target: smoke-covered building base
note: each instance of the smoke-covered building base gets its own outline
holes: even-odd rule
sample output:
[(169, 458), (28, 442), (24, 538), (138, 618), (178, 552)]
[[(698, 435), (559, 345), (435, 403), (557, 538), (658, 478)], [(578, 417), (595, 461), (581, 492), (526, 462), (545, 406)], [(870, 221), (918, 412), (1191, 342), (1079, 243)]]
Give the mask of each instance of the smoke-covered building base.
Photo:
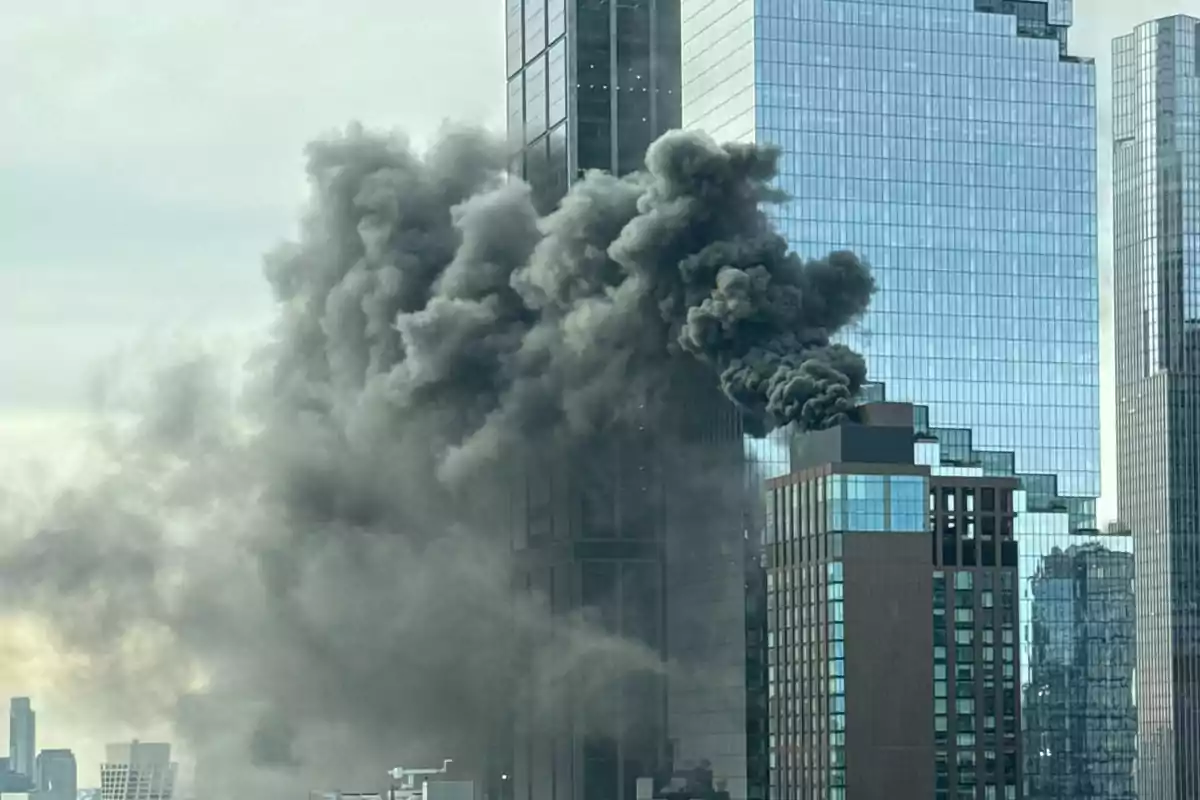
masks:
[[(748, 770), (763, 761), (747, 755), (765, 743), (747, 711), (755, 692), (761, 692), (760, 636), (752, 623), (753, 585), (759, 575), (757, 535), (751, 536), (752, 487), (746, 482), (740, 413), (711, 387), (696, 390), (675, 420), (652, 429), (635, 425), (606, 430), (562, 463), (533, 465), (524, 477), (512, 519), (525, 591), (545, 596), (555, 616), (566, 620), (583, 611), (606, 631), (645, 647), (654, 660), (642, 670), (614, 677), (600, 688), (579, 686), (572, 702), (539, 715), (535, 699), (516, 704), (511, 795), (519, 800), (635, 800), (640, 780), (654, 780), (705, 760), (735, 800), (764, 795), (748, 791)], [(528, 688), (532, 694), (547, 676), (533, 675)]]

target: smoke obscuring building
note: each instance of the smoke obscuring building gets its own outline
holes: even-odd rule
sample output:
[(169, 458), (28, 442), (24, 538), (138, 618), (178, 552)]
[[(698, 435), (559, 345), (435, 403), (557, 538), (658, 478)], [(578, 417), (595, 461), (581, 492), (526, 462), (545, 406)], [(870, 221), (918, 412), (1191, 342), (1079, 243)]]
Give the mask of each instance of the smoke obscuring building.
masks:
[(769, 480), (767, 515), (771, 796), (847, 798), (895, 796), (910, 797), (1022, 797), (1017, 670), (1017, 546), (1014, 535), (1016, 478), (1003, 475), (950, 474), (939, 462), (920, 463), (915, 442), (938, 446), (935, 435), (919, 429), (917, 407), (883, 403), (864, 406), (862, 422), (797, 437), (791, 442), (790, 475)]
[[(871, 379), (885, 385), (888, 399), (926, 404), (928, 420), (947, 431), (940, 443), (950, 460), (981, 452), (1021, 480), (1028, 508), (1016, 520), (1021, 548), (1019, 596), (1026, 624), (1018, 632), (1022, 669), (1033, 667), (1029, 604), (1041, 557), (1095, 536), (1095, 500), (1099, 492), (1099, 287), (1096, 242), (1095, 63), (1069, 54), (1067, 37), (1073, 14), (1070, 0), (1015, 3), (968, 0), (782, 2), (778, 0), (682, 0), (683, 123), (726, 139), (773, 143), (784, 149), (779, 184), (793, 199), (771, 213), (794, 249), (807, 254), (848, 247), (870, 263), (880, 289), (861, 325), (838, 336), (867, 357)], [(1128, 764), (1098, 745), (1090, 771), (1128, 773)], [(1070, 715), (1044, 719), (1049, 726), (1106, 709), (1075, 708)], [(1122, 734), (1114, 732), (1111, 747), (1119, 749)]]
[(9, 755), (8, 767), (11, 772), (24, 777), (36, 783), (36, 714), (32, 709), (29, 697), (13, 697), (10, 702)]
[[(606, 630), (642, 643), (674, 664), (671, 679), (661, 674), (632, 675), (605, 697), (556, 711), (557, 720), (533, 722), (528, 706), (516, 710), (511, 767), (494, 767), (484, 793), (524, 800), (633, 800), (638, 779), (652, 779), (673, 768), (708, 760), (736, 800), (765, 796), (765, 717), (753, 709), (763, 690), (762, 583), (759, 533), (749, 515), (751, 491), (739, 415), (714, 393), (708, 402), (690, 397), (702, 410), (673, 430), (622, 429), (605, 431), (572, 463), (527, 465), (514, 484), (512, 516), (514, 549), (523, 557), (523, 589), (545, 595), (555, 611), (567, 615), (584, 608), (595, 611)], [(543, 208), (551, 206), (583, 171), (597, 169), (622, 174), (641, 168), (647, 146), (664, 132), (680, 125), (678, 0), (611, 4), (592, 0), (507, 0), (508, 139), (513, 153), (511, 171), (529, 180)], [(500, 769), (511, 773), (511, 782), (493, 780)]]
[(612, 3), (596, 0), (506, 0), (508, 135), (513, 154), (512, 172), (528, 178), (547, 203), (560, 197), (570, 182), (584, 170), (598, 169), (620, 174), (641, 168), (647, 146), (665, 131), (679, 127), (679, 0)]
[(171, 745), (166, 743), (143, 743), (136, 740), (130, 743), (109, 744), (106, 749), (106, 761), (101, 766), (101, 800), (173, 800), (178, 765), (171, 761)]
[(68, 749), (45, 749), (38, 754), (37, 761), (38, 789), (39, 796), (45, 800), (76, 800), (77, 790), (77, 764), (73, 752)]
[(1182, 800), (1200, 797), (1200, 575), (1200, 29), (1200, 19), (1176, 16), (1148, 22), (1113, 42), (1113, 174), (1115, 372), (1117, 391), (1119, 517), (1132, 534), (1136, 557), (1138, 714), (1139, 739), (1138, 794), (1141, 800)]
[(532, 720), (531, 704), (518, 704), (511, 790), (517, 800), (634, 800), (639, 779), (652, 779), (706, 759), (734, 798), (762, 797), (763, 782), (748, 775), (765, 757), (764, 720), (755, 718), (752, 705), (762, 695), (765, 670), (761, 618), (753, 609), (762, 602), (759, 534), (749, 515), (751, 493), (739, 413), (712, 389), (692, 395), (692, 406), (662, 430), (617, 428), (597, 437), (580, 456), (558, 466), (534, 465), (522, 479), (513, 514), (514, 545), (523, 562), (524, 590), (541, 593), (562, 616), (587, 608), (605, 630), (645, 646), (672, 665), (668, 675), (655, 669), (627, 676), (599, 694), (552, 711), (555, 719)]

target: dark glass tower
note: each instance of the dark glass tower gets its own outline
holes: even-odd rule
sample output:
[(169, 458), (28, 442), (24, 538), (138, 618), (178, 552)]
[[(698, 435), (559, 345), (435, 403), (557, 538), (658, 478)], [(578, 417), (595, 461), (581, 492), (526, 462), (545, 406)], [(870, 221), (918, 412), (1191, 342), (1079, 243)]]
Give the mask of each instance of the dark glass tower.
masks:
[[(565, 706), (538, 713), (533, 703), (519, 702), (513, 722), (511, 784), (499, 788), (515, 800), (634, 800), (637, 781), (703, 761), (735, 800), (763, 797), (765, 786), (765, 646), (762, 629), (765, 600), (757, 531), (746, 492), (751, 488), (738, 413), (709, 387), (686, 395), (687, 413), (672, 430), (647, 430), (634, 425), (606, 431), (582, 452), (567, 455), (560, 464), (527, 464), (512, 495), (511, 512), (514, 546), (522, 562), (521, 588), (544, 595), (557, 615), (588, 609), (609, 632), (640, 642), (675, 665), (669, 679), (663, 674), (628, 676), (599, 692), (582, 693)], [(507, 126), (512, 173), (528, 179), (543, 210), (549, 210), (579, 176), (592, 169), (624, 175), (643, 166), (646, 148), (664, 132), (680, 126), (680, 0), (507, 0)]]
[[(510, 507), (514, 549), (520, 565), (518, 588), (546, 599), (555, 625), (563, 621), (563, 673), (530, 676), (514, 705), (511, 751), (511, 800), (635, 800), (639, 778), (657, 781), (675, 768), (711, 761), (714, 777), (729, 787), (731, 798), (763, 797), (748, 789), (751, 741), (762, 741), (747, 699), (749, 685), (762, 692), (762, 638), (756, 625), (755, 603), (763, 599), (753, 582), (760, 572), (749, 540), (740, 416), (710, 388), (710, 404), (698, 400), (704, 393), (690, 393), (694, 405), (673, 424), (652, 428), (634, 424), (614, 426), (552, 463), (529, 463), (515, 478)], [(608, 633), (639, 644), (672, 665), (670, 671), (607, 669), (591, 655), (589, 664), (572, 662), (570, 633), (580, 612), (589, 616)], [(555, 702), (545, 703), (546, 680), (554, 681)]]
[(1119, 506), (1121, 521), (1134, 535), (1136, 572), (1139, 758), (1138, 789), (1140, 800), (1190, 800), (1200, 796), (1200, 19), (1177, 15), (1146, 23), (1114, 41), (1113, 112), (1115, 321)]
[(620, 174), (637, 169), (642, 164), (647, 146), (663, 132), (680, 126), (680, 39), (679, 0), (507, 0), (507, 130), (513, 154), (512, 173), (526, 177), (545, 201), (552, 202), (585, 170), (598, 169)]

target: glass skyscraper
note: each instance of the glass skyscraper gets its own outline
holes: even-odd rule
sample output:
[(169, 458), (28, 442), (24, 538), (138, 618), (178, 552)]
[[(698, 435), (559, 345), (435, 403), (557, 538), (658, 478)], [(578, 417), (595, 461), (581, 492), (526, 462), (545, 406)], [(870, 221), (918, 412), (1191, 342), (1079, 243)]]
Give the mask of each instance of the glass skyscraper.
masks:
[(1141, 800), (1189, 800), (1200, 796), (1200, 19), (1176, 16), (1145, 23), (1113, 43), (1113, 112), (1115, 318), (1119, 508), (1122, 524), (1131, 530), (1135, 544), (1138, 653), (1139, 793)]
[(14, 773), (36, 783), (36, 713), (33, 711), (29, 697), (13, 697), (10, 702), (9, 763), (9, 769)]
[(680, 126), (679, 64), (680, 53), (679, 0), (506, 0), (507, 66), (507, 129), (512, 152), (511, 172), (529, 179), (540, 197), (552, 204), (578, 175), (591, 168), (621, 174), (641, 168), (647, 146), (663, 132)]
[[(1018, 518), (1021, 679), (1023, 697), (1036, 696), (1044, 711), (1025, 724), (1024, 797), (1129, 800), (1126, 712), (1093, 705), (1094, 691), (1065, 692), (1039, 682), (1039, 651), (1033, 646), (1034, 582), (1048, 556), (1096, 539), (1095, 500), (1099, 491), (1099, 283), (1097, 259), (1095, 67), (1091, 60), (1070, 55), (1066, 40), (1073, 12), (1071, 0), (681, 0), (683, 125), (706, 130), (717, 138), (774, 143), (784, 150), (779, 184), (793, 200), (773, 213), (794, 249), (808, 257), (843, 248), (853, 249), (873, 265), (880, 290), (861, 326), (841, 337), (866, 355), (872, 379), (882, 384), (888, 400), (927, 405), (929, 424), (948, 430), (940, 446), (992, 474), (1018, 474), (1026, 504)], [(1041, 613), (1072, 631), (1067, 598), (1052, 612), (1044, 596)], [(1128, 549), (1128, 538), (1103, 540), (1110, 550)]]
[[(495, 759), (510, 776), (493, 793), (516, 800), (634, 800), (638, 778), (658, 776), (665, 768), (704, 764), (733, 800), (762, 800), (765, 790), (765, 580), (748, 496), (745, 509), (730, 501), (753, 480), (744, 459), (740, 414), (705, 381), (702, 390), (680, 392), (690, 413), (675, 431), (608, 430), (572, 464), (516, 466), (508, 513), (525, 588), (544, 596), (554, 611), (569, 614), (587, 607), (612, 632), (641, 642), (673, 663), (670, 675), (637, 676), (592, 701), (554, 710), (550, 719), (532, 720), (528, 708), (519, 708)], [(642, 168), (647, 147), (664, 132), (680, 127), (680, 0), (506, 0), (508, 131), (511, 173), (526, 178), (542, 211), (549, 210), (577, 177), (592, 168), (622, 174)], [(604, 730), (604, 717), (616, 717), (615, 730)]]

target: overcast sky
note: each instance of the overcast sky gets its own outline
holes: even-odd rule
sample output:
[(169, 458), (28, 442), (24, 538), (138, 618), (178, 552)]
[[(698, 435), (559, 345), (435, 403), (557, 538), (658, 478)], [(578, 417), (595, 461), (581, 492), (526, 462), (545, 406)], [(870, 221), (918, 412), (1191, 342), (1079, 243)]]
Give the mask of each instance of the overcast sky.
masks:
[[(33, 454), (60, 459), (71, 450), (74, 420), (85, 406), (88, 375), (106, 355), (163, 335), (198, 332), (245, 338), (262, 325), (269, 313), (259, 254), (290, 232), (303, 197), (302, 148), (315, 135), (356, 118), (371, 126), (398, 126), (425, 137), (445, 118), (500, 124), (503, 114), (503, 2), (493, 0), (0, 0), (0, 424), (0, 463), (12, 471)], [(0, 627), (0, 698), (29, 691), (39, 695), (44, 745), (81, 749), (81, 786), (94, 782), (99, 743), (77, 734), (70, 693), (61, 687), (53, 654), (39, 650), (38, 637), (23, 627)], [(1103, 308), (1108, 312), (1108, 85), (1110, 40), (1144, 19), (1196, 9), (1195, 0), (1080, 0), (1071, 50), (1097, 59), (1100, 85)]]

